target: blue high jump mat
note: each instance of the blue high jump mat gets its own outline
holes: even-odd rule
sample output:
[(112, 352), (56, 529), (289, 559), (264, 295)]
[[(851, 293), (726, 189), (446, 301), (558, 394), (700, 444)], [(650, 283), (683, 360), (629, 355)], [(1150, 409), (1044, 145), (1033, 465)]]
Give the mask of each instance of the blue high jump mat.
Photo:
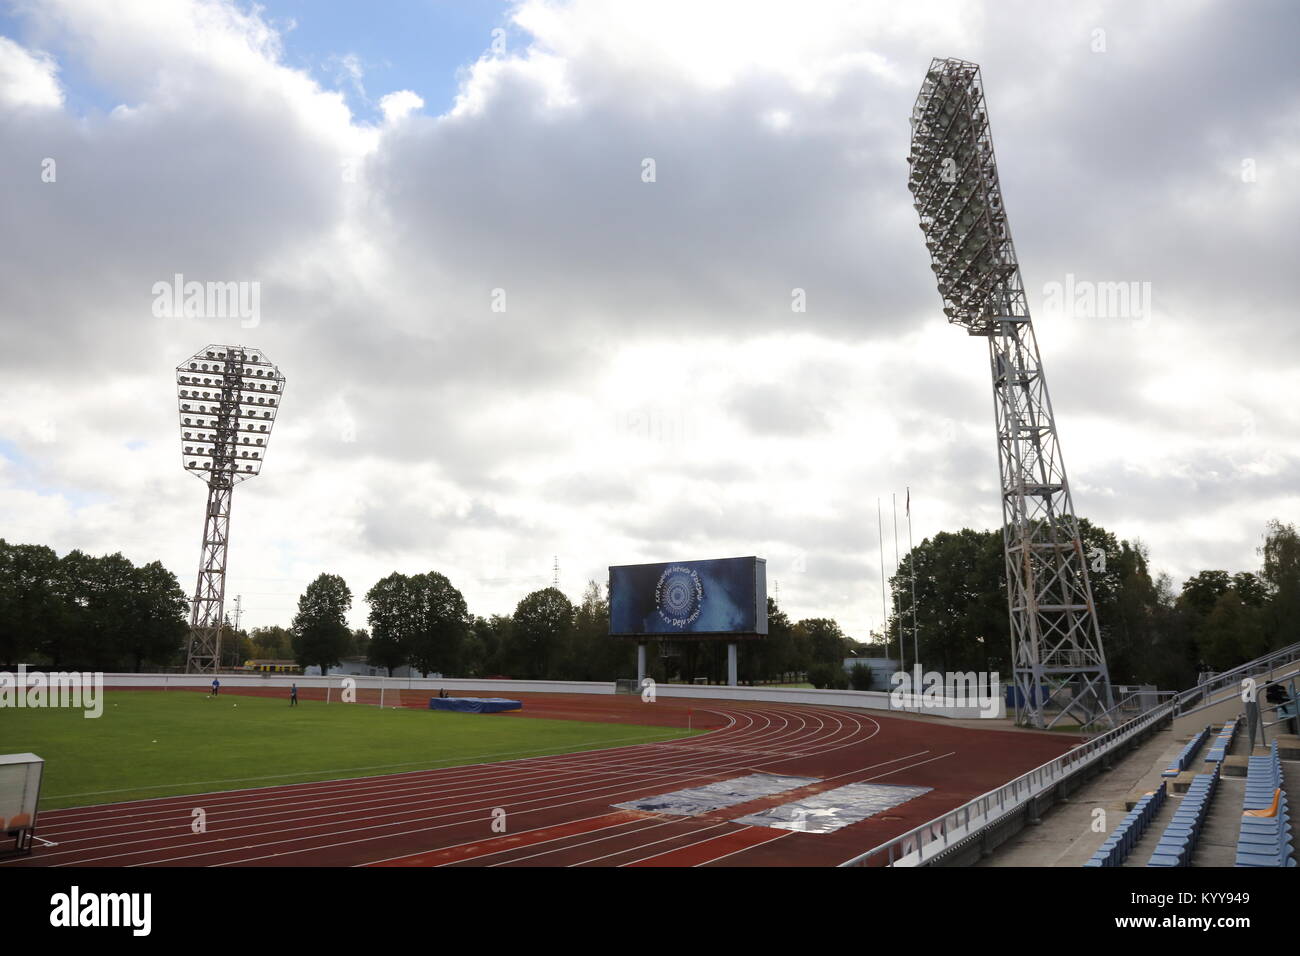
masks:
[(469, 698), (453, 697), (443, 698), (435, 697), (430, 699), (429, 710), (437, 710), (470, 713), (494, 713), (522, 709), (522, 701), (500, 698)]

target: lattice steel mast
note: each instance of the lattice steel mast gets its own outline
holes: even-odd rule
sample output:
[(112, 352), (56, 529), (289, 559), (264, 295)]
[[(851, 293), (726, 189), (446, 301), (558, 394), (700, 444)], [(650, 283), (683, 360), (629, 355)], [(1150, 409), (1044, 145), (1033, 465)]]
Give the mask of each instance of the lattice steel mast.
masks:
[(1111, 708), (1112, 694), (1090, 583), (1040, 357), (1003, 203), (978, 65), (964, 60), (933, 59), (913, 110), (909, 183), (948, 320), (988, 340), (997, 432), (1013, 668), (1017, 693), (1016, 721), (1051, 728), (1070, 715), (1083, 724)]
[(244, 347), (212, 345), (176, 367), (184, 468), (207, 482), (208, 490), (201, 555), (192, 609), (190, 637), (186, 669), (189, 673), (208, 673), (219, 669), (232, 495), (235, 484), (259, 474), (285, 385), (284, 375), (258, 352)]

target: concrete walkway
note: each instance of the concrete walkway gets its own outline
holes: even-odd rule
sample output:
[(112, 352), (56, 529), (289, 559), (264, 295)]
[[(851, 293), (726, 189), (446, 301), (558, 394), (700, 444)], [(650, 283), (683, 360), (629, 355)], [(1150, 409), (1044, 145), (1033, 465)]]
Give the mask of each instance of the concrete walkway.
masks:
[[(1161, 772), (1170, 765), (1193, 734), (1177, 734), (1172, 728), (1160, 731), (1108, 771), (1101, 773), (1066, 801), (1045, 813), (1039, 825), (1028, 827), (976, 866), (1010, 867), (1081, 866), (1098, 849), (1128, 811), (1128, 804), (1161, 784)], [(1221, 776), (1190, 866), (1207, 868), (1234, 867), (1245, 791), (1245, 777)], [(1163, 831), (1181, 803), (1182, 795), (1171, 792), (1169, 797), (1123, 865), (1130, 867), (1145, 867)], [(1300, 793), (1300, 761), (1282, 760), (1283, 774), (1288, 793)], [(1243, 727), (1235, 737), (1228, 755), (1249, 755), (1250, 747)], [(1101, 832), (1094, 830), (1094, 811), (1099, 807), (1106, 812)], [(1199, 772), (1204, 766), (1203, 758), (1210, 745), (1207, 741), (1192, 767)]]
[[(1071, 796), (1068, 802), (1056, 806), (1044, 814), (1040, 824), (1026, 828), (977, 865), (1017, 867), (1080, 866), (1089, 859), (1128, 812), (1125, 799), (1159, 788), (1160, 772), (1173, 761), (1187, 740), (1176, 738), (1171, 728), (1157, 733), (1114, 765), (1111, 770), (1100, 774)], [(1106, 811), (1101, 833), (1094, 831), (1094, 810), (1100, 807)]]

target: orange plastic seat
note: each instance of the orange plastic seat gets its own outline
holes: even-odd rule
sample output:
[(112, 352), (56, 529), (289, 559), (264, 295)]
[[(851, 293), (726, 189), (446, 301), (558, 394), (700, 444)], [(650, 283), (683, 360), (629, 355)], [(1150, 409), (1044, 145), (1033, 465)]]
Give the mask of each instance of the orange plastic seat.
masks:
[(1271, 818), (1276, 817), (1278, 811), (1281, 793), (1281, 789), (1275, 789), (1272, 803), (1268, 809), (1257, 809), (1244, 811), (1243, 816), (1247, 817), (1262, 818)]

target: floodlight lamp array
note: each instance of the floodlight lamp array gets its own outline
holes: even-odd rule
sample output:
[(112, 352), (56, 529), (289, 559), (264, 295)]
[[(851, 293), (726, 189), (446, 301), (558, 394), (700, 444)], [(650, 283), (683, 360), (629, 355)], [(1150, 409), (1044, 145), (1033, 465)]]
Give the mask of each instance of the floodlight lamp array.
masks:
[(931, 64), (912, 112), (909, 184), (948, 320), (980, 335), (988, 332), (992, 318), (1025, 315), (1023, 292), (1000, 189), (978, 65), (957, 59), (935, 59)]
[(176, 368), (183, 468), (210, 483), (233, 484), (259, 475), (285, 386), (284, 376), (260, 351), (237, 346), (212, 346), (200, 351)]

